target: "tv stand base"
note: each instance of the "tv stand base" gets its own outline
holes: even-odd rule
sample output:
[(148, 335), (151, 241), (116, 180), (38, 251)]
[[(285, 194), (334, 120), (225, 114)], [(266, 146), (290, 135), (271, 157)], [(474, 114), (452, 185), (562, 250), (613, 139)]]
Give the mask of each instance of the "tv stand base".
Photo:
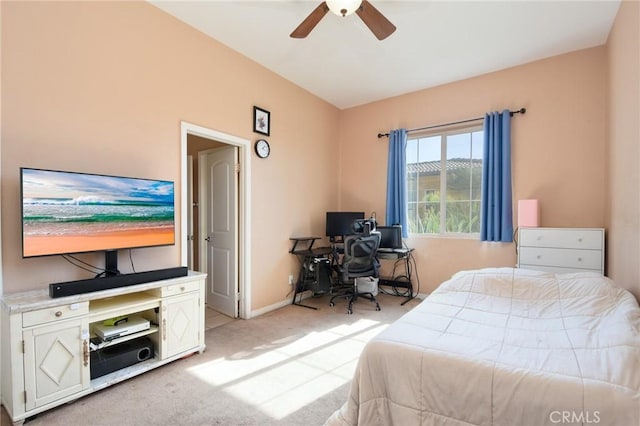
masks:
[[(14, 425), (22, 424), (25, 419), (164, 365), (205, 349), (204, 331), (205, 317), (205, 274), (191, 271), (188, 276), (52, 299), (45, 290), (8, 294), (0, 297), (2, 333), (1, 357), (2, 361), (2, 404)], [(110, 364), (115, 360), (107, 360), (109, 372), (103, 375), (91, 374), (96, 356), (91, 353), (101, 349), (101, 344), (96, 344), (96, 327), (108, 320), (124, 316), (141, 317), (149, 321), (151, 327), (113, 338), (104, 347), (123, 349), (141, 338), (153, 345), (143, 352), (146, 359), (131, 365), (127, 362), (114, 366)]]

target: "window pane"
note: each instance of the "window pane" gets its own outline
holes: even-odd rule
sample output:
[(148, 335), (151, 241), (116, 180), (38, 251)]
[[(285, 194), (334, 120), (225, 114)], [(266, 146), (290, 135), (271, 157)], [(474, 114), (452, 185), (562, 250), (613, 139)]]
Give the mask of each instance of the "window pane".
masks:
[(421, 163), (426, 162), (439, 161), (441, 157), (441, 136), (432, 136), (418, 139), (418, 162)]
[(482, 130), (474, 132), (471, 133), (472, 141), (472, 153), (471, 158), (478, 159), (482, 160), (483, 156), (484, 134)]
[(417, 163), (418, 155), (418, 140), (416, 139), (410, 139), (407, 141), (406, 152), (406, 160), (407, 164)]
[(413, 173), (409, 172), (407, 175), (407, 202), (414, 202), (418, 201), (418, 173)]
[(459, 233), (468, 233), (479, 232), (480, 228), (479, 221), (480, 205), (480, 201), (472, 201), (458, 200), (454, 201), (448, 200), (447, 203), (446, 232)]
[(418, 233), (420, 232), (417, 224), (417, 204), (414, 202), (409, 202), (408, 205), (408, 222), (409, 228), (408, 232), (413, 233)]
[[(435, 135), (409, 140), (407, 146), (407, 164), (409, 233), (479, 233), (482, 164), (483, 130), (475, 130), (454, 134)], [(443, 216), (445, 229), (441, 229), (441, 216)], [(441, 182), (445, 184), (444, 195), (441, 191)], [(445, 152), (441, 152), (444, 146)]]
[(418, 144), (418, 155), (419, 163), (415, 164), (417, 179), (417, 201), (419, 202), (417, 210), (416, 225), (419, 233), (439, 233), (440, 208), (441, 156), (441, 136), (434, 136), (432, 137), (420, 138)]
[(469, 200), (471, 192), (471, 141), (470, 134), (462, 134), (460, 135), (454, 135), (447, 137), (447, 155), (446, 182), (447, 200)]
[(471, 155), (471, 135), (468, 133), (462, 133), (464, 134), (451, 135), (447, 136), (447, 160), (454, 159), (469, 159)]
[(471, 210), (470, 219), (470, 227), (468, 232), (473, 233), (480, 233), (480, 220), (481, 204), (480, 199), (476, 201), (472, 201), (470, 206)]
[(417, 204), (417, 210), (418, 216), (415, 224), (413, 224), (415, 231), (411, 232), (420, 233), (440, 233), (440, 204), (439, 200), (435, 202), (422, 202)]
[(471, 195), (471, 172), (470, 167), (471, 145), (471, 137), (469, 133), (464, 134), (450, 135), (446, 139), (447, 149), (446, 192), (446, 232), (463, 233), (468, 232), (470, 219), (469, 202)]

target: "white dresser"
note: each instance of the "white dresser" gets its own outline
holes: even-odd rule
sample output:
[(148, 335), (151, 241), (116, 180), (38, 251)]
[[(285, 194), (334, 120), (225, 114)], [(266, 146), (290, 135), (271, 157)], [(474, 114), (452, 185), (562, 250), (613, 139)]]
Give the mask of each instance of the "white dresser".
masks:
[(590, 271), (597, 272), (604, 275), (604, 263), (605, 231), (601, 228), (558, 228), (524, 227), (519, 229), (517, 242), (518, 254), (518, 267), (559, 273), (568, 272)]

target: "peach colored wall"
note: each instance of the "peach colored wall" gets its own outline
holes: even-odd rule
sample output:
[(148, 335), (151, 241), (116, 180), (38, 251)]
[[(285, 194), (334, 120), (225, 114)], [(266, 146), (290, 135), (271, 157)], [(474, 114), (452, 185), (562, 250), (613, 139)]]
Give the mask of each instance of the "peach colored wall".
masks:
[(640, 224), (640, 173), (638, 165), (640, 160), (640, 2), (623, 0), (607, 43), (609, 107), (608, 146), (608, 172), (607, 225), (609, 229), (607, 258), (609, 275), (620, 285), (632, 291), (640, 301)]
[[(255, 310), (282, 301), (288, 294), (287, 276), (297, 270), (296, 260), (288, 253), (290, 235), (323, 234), (325, 211), (335, 209), (376, 211), (383, 223), (387, 140), (376, 138), (377, 133), (399, 127), (413, 128), (477, 116), (489, 110), (528, 107), (527, 114), (513, 118), (514, 205), (519, 198), (539, 198), (543, 226), (604, 226), (607, 203), (609, 267), (614, 276), (638, 285), (638, 211), (638, 100), (628, 88), (638, 86), (638, 3), (623, 2), (607, 48), (593, 48), (370, 104), (340, 111), (144, 2), (2, 2), (2, 83), (1, 178), (3, 276), (5, 292), (47, 287), (48, 282), (87, 277), (59, 258), (20, 259), (18, 169), (21, 165), (176, 180), (180, 189), (179, 122), (183, 120), (253, 140), (258, 137), (251, 132), (252, 105), (259, 105), (272, 112), (272, 156), (267, 160), (253, 159), (252, 305)], [(515, 264), (514, 245), (459, 239), (413, 237), (407, 242), (415, 247), (422, 292), (428, 292), (459, 269)], [(181, 248), (177, 247), (133, 251), (138, 271), (177, 264)], [(605, 139), (612, 139), (609, 153), (610, 195), (606, 192)], [(611, 93), (611, 126), (606, 127), (608, 89)], [(95, 256), (85, 255), (84, 259), (102, 261)]]
[[(265, 161), (253, 157), (252, 164), (252, 304), (255, 309), (277, 303), (289, 296), (288, 275), (297, 269), (297, 261), (287, 253), (291, 234), (320, 234), (324, 228), (324, 210), (337, 207), (337, 181), (332, 164), (336, 150), (339, 110), (145, 2), (2, 2), (2, 239), (4, 292), (46, 288), (49, 282), (85, 278), (89, 276), (58, 257), (22, 259), (19, 220), (19, 166), (25, 166), (166, 179), (176, 181), (178, 210), (180, 205), (180, 120), (185, 121), (255, 141), (259, 135), (252, 133), (253, 104), (271, 111), (271, 157)], [(133, 250), (137, 271), (178, 265), (180, 258), (180, 242), (174, 247)], [(123, 272), (130, 272), (127, 257), (121, 254), (120, 265)], [(100, 256), (84, 255), (85, 260), (102, 263)]]
[[(547, 59), (470, 79), (393, 98), (343, 111), (340, 118), (340, 147), (342, 160), (340, 179), (341, 207), (346, 210), (357, 209), (376, 212), (379, 222), (384, 223), (386, 177), (387, 139), (377, 139), (377, 133), (400, 127), (409, 129), (481, 116), (488, 111), (527, 107), (526, 115), (515, 115), (512, 122), (512, 151), (514, 222), (517, 215), (517, 199), (536, 198), (541, 202), (541, 226), (604, 227), (605, 192), (606, 84), (605, 50), (603, 46)], [(512, 266), (516, 263), (515, 245), (503, 243), (483, 243), (476, 240), (414, 236), (408, 239), (408, 245), (414, 247), (423, 292), (429, 292), (456, 271), (487, 266)]]
[[(3, 81), (2, 74), (3, 76), (2, 67), (2, 56), (0, 53), (0, 101), (2, 98), (2, 91)], [(2, 102), (0, 102), (0, 149), (2, 145)], [(3, 293), (3, 278), (0, 272), (0, 295), (4, 294)], [(3, 9), (2, 2), (0, 2), (0, 24), (2, 21), (2, 11)], [(0, 243), (0, 270), (2, 266), (2, 252), (1, 254), (2, 248)], [(0, 151), (0, 177), (2, 170), (2, 163), (1, 148)], [(0, 186), (0, 212), (1, 210), (1, 204), (2, 206), (1, 195), (2, 191)], [(0, 47), (2, 44), (2, 31), (0, 31)], [(2, 241), (1, 237), (2, 233), (1, 226), (0, 228), (0, 241)]]

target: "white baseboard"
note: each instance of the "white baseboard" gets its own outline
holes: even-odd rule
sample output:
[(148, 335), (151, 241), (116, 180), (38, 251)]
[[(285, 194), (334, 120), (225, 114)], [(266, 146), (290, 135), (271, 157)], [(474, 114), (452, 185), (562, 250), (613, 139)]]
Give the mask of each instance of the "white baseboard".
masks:
[[(292, 304), (292, 298), (288, 298), (281, 301), (267, 306), (256, 310), (252, 310), (250, 314), (250, 318), (256, 317), (273, 311)], [(298, 297), (302, 296), (299, 301), (303, 300), (312, 296), (311, 291), (307, 291), (298, 296)], [(429, 296), (429, 293), (420, 293), (413, 297), (418, 299), (423, 300)]]
[[(256, 310), (252, 310), (250, 314), (250, 318), (265, 314), (283, 307), (292, 304), (292, 297), (286, 299)], [(302, 300), (312, 296), (312, 294), (310, 291), (306, 291), (297, 295), (297, 300)]]

